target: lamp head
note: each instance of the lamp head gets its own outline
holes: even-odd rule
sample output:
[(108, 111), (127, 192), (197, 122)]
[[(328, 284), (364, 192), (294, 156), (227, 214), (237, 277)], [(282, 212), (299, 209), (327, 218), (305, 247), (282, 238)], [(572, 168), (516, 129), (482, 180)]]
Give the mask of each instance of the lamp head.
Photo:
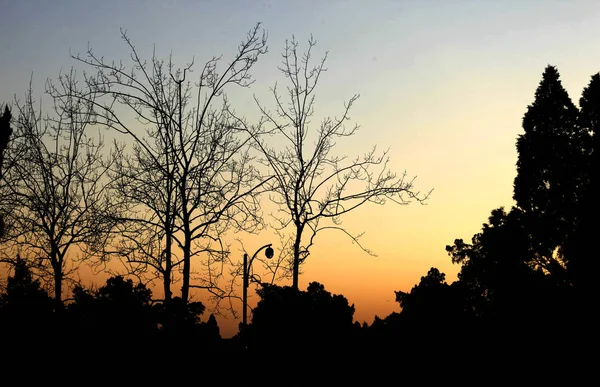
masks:
[(265, 253), (266, 257), (269, 259), (271, 259), (274, 255), (274, 251), (270, 246), (266, 248)]

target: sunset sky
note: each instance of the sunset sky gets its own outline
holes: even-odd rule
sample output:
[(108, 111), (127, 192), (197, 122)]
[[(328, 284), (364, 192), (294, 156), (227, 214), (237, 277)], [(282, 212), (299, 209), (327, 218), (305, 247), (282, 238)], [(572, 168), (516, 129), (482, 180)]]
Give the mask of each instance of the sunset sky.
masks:
[[(193, 59), (200, 65), (214, 55), (232, 56), (247, 32), (259, 21), (267, 32), (269, 51), (252, 70), (256, 83), (236, 96), (236, 110), (251, 120), (258, 117), (252, 94), (269, 104), (268, 88), (281, 78), (277, 70), (285, 40), (295, 36), (303, 46), (312, 33), (318, 44), (314, 55), (320, 56), (328, 50), (327, 72), (322, 76), (317, 93), (317, 117), (340, 115), (343, 103), (356, 93), (361, 95), (351, 112), (351, 119), (362, 127), (355, 137), (339, 142), (334, 154), (353, 156), (362, 154), (375, 144), (382, 150), (389, 148), (392, 170), (417, 177), (414, 185), (423, 192), (434, 189), (427, 204), (364, 206), (345, 218), (344, 224), (350, 232), (365, 232), (362, 242), (378, 256), (369, 256), (343, 236), (332, 233), (320, 235), (300, 278), (300, 287), (305, 289), (309, 281), (320, 281), (331, 293), (342, 294), (356, 307), (355, 320), (371, 324), (375, 315), (382, 317), (399, 310), (394, 290), (409, 291), (433, 265), (453, 281), (459, 268), (452, 264), (444, 248), (456, 238), (471, 239), (495, 207), (512, 205), (512, 187), (516, 161), (515, 140), (522, 130), (521, 120), (548, 63), (557, 66), (564, 86), (576, 104), (591, 75), (600, 71), (600, 1), (511, 0), (319, 1), (258, 0), (234, 1), (40, 0), (0, 1), (0, 102), (11, 102), (16, 94), (22, 97), (33, 74), (34, 92), (41, 97), (45, 80), (76, 64), (68, 53), (85, 53), (88, 45), (107, 59), (127, 59), (129, 54), (118, 29), (124, 28), (139, 51), (150, 55), (155, 44), (158, 55), (166, 58), (171, 52), (176, 63), (183, 65)], [(237, 331), (237, 320), (220, 319), (221, 332), (226, 338)], [(246, 239), (248, 251), (275, 241), (264, 236)]]

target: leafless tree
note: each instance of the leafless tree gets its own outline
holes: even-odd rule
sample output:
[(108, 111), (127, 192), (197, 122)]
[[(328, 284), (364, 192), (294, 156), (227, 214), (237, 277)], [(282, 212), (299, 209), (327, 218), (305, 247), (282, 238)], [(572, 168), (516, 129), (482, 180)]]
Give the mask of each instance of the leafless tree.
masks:
[(0, 187), (0, 193), (6, 226), (6, 233), (0, 247), (3, 257), (9, 260), (19, 254), (30, 261), (32, 268), (53, 292), (57, 303), (62, 300), (64, 282), (69, 279), (84, 258), (103, 243), (106, 234), (112, 226), (105, 181), (107, 165), (103, 165), (103, 138), (99, 134), (93, 135), (95, 117), (92, 104), (93, 96), (83, 99), (78, 97), (79, 93), (75, 72), (60, 75), (56, 84), (48, 80), (46, 92), (61, 95), (52, 99), (52, 109), (46, 114), (42, 114), (42, 107), (36, 108), (31, 84), (23, 102), (15, 99), (16, 113), (13, 138), (6, 150), (5, 161), (10, 167), (6, 169)]
[[(271, 127), (260, 136), (253, 136), (253, 143), (263, 156), (263, 163), (272, 173), (275, 178), (271, 187), (273, 194), (271, 198), (279, 209), (274, 215), (276, 229), (282, 238), (283, 246), (279, 260), (273, 265), (282, 265), (281, 259), (287, 260), (287, 266), (292, 275), (293, 287), (298, 288), (298, 279), (301, 264), (306, 260), (318, 232), (328, 229), (338, 230), (347, 235), (365, 251), (373, 254), (358, 241), (362, 234), (352, 234), (341, 223), (342, 216), (366, 203), (384, 204), (387, 200), (400, 204), (407, 204), (414, 200), (424, 202), (430, 194), (421, 195), (413, 186), (414, 178), (408, 180), (405, 173), (398, 175), (388, 169), (388, 151), (377, 154), (375, 146), (362, 156), (350, 159), (345, 156), (336, 156), (332, 154), (337, 141), (354, 135), (359, 126), (346, 127), (349, 111), (359, 95), (352, 96), (344, 106), (340, 117), (325, 117), (317, 127), (311, 121), (315, 107), (315, 90), (324, 71), (327, 54), (314, 66), (311, 62), (311, 52), (317, 42), (311, 36), (306, 52), (300, 52), (296, 38), (286, 42), (282, 64), (279, 68), (288, 84), (284, 97), (280, 95), (276, 84), (271, 90), (276, 105), (273, 113), (255, 97), (264, 118), (263, 123)], [(274, 138), (279, 138), (287, 146), (275, 148), (271, 145)]]
[[(164, 137), (165, 131), (156, 131), (156, 136), (146, 144), (149, 148), (144, 148), (134, 141), (129, 152), (125, 152), (123, 146), (115, 143), (113, 154), (114, 165), (109, 174), (111, 178), (111, 190), (121, 205), (114, 233), (103, 254), (95, 263), (104, 271), (111, 272), (111, 268), (106, 265), (111, 255), (119, 255), (126, 267), (126, 273), (135, 276), (142, 282), (162, 281), (164, 300), (169, 301), (172, 295), (171, 286), (174, 281), (175, 270), (182, 262), (173, 248), (173, 240), (176, 229), (175, 220), (178, 210), (176, 184), (174, 172), (176, 165), (172, 157), (172, 152), (168, 152)], [(152, 148), (152, 153), (147, 151)]]
[[(253, 130), (245, 131), (230, 123), (233, 112), (224, 92), (231, 86), (247, 87), (253, 82), (249, 71), (266, 49), (266, 36), (258, 23), (242, 42), (233, 58), (220, 69), (221, 57), (214, 57), (205, 64), (195, 82), (190, 80), (194, 65), (193, 61), (182, 68), (177, 68), (170, 57), (167, 61), (159, 59), (154, 52), (149, 61), (142, 59), (126, 32), (121, 30), (122, 38), (130, 49), (131, 65), (106, 61), (89, 49), (86, 54), (73, 56), (81, 63), (95, 70), (87, 79), (88, 85), (101, 100), (94, 105), (104, 124), (116, 133), (125, 136), (132, 146), (118, 145), (121, 160), (112, 171), (115, 190), (128, 210), (120, 239), (115, 244), (128, 263), (136, 265), (143, 271), (147, 269), (162, 280), (166, 298), (170, 296), (175, 272), (181, 275), (181, 298), (188, 303), (190, 288), (206, 289), (217, 299), (225, 295), (219, 284), (229, 260), (229, 248), (223, 237), (227, 232), (239, 230), (253, 232), (262, 226), (258, 196), (265, 183), (252, 164), (248, 147)], [(135, 120), (125, 120), (126, 114), (135, 114)]]

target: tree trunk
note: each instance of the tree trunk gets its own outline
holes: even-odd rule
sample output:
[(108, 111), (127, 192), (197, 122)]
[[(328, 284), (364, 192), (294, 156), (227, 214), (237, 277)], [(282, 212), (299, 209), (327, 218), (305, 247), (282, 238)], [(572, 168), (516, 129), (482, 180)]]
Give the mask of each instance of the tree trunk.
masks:
[(183, 252), (183, 263), (182, 282), (181, 297), (183, 301), (184, 305), (187, 304), (189, 297), (190, 275), (191, 269), (191, 234), (189, 228), (189, 222), (186, 221), (186, 223), (184, 227), (185, 237)]
[(163, 277), (163, 286), (164, 298), (165, 302), (171, 301), (172, 296), (171, 287), (172, 265), (172, 238), (171, 219), (168, 214), (166, 222), (167, 226), (167, 231), (165, 236), (166, 240), (165, 255), (165, 269)]
[(293, 289), (299, 290), (299, 276), (300, 254), (300, 247), (302, 232), (302, 227), (297, 225), (297, 229), (296, 234), (294, 245), (293, 262), (293, 281), (292, 285)]
[(165, 270), (163, 278), (163, 283), (164, 301), (167, 302), (171, 300), (172, 293), (170, 289), (171, 285), (171, 270), (170, 264), (167, 264), (167, 268)]
[(53, 270), (54, 278), (54, 297), (56, 304), (60, 304), (62, 300), (62, 281), (63, 277), (62, 266), (62, 260), (58, 258), (58, 253), (53, 253), (53, 257), (51, 257), (51, 262)]

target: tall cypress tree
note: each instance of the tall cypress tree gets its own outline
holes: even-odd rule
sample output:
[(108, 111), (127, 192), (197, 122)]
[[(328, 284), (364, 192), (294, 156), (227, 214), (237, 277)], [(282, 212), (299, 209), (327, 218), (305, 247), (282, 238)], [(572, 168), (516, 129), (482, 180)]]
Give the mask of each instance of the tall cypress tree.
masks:
[[(0, 117), (0, 179), (2, 179), (3, 174), (3, 170), (4, 152), (7, 146), (9, 141), (12, 134), (12, 129), (10, 125), (12, 116), (8, 105), (5, 105), (4, 112)], [(1, 214), (0, 217), (0, 237), (4, 235), (4, 220)]]
[[(595, 183), (598, 165), (597, 154), (595, 150), (598, 146), (598, 131), (600, 128), (600, 73), (593, 74), (588, 85), (583, 91), (579, 101), (580, 109), (578, 124), (578, 131), (575, 138), (579, 146), (574, 148), (574, 154), (578, 159), (582, 171), (576, 175), (580, 178), (580, 192), (582, 196), (580, 201), (586, 208), (581, 208), (586, 214), (581, 211), (581, 215), (589, 215), (594, 195), (597, 197), (597, 189)], [(596, 188), (596, 193), (592, 192)]]
[(597, 73), (592, 76), (588, 85), (584, 90), (580, 99), (581, 116), (583, 123), (589, 130), (593, 130), (595, 135), (597, 134), (597, 130), (600, 126), (600, 73)]
[(585, 292), (595, 289), (596, 276), (599, 268), (598, 251), (595, 247), (597, 232), (598, 206), (597, 202), (598, 194), (597, 174), (598, 166), (597, 154), (596, 150), (598, 146), (598, 131), (600, 127), (600, 73), (593, 74), (588, 85), (583, 91), (579, 103), (580, 107), (579, 122), (581, 141), (584, 145), (580, 152), (575, 153), (581, 160), (581, 173), (577, 173), (581, 179), (580, 183), (581, 187), (574, 233), (568, 240), (565, 249), (565, 257), (575, 284)]
[(593, 181), (595, 178), (595, 172), (598, 167), (598, 154), (593, 150), (598, 149), (598, 130), (600, 130), (600, 72), (592, 75), (589, 85), (583, 91), (579, 100), (580, 113), (579, 116), (579, 125), (583, 131), (583, 140), (586, 145), (586, 152), (583, 154), (587, 161), (588, 168), (586, 169), (587, 177), (585, 183), (591, 190), (594, 186)]
[(41, 306), (45, 308), (52, 303), (46, 291), (42, 288), (39, 280), (34, 278), (25, 260), (17, 256), (14, 267), (14, 275), (8, 277), (6, 292), (0, 295), (0, 306), (4, 309), (10, 308), (17, 309), (21, 308), (30, 309)]
[(10, 123), (12, 116), (8, 105), (5, 105), (4, 113), (0, 117), (0, 179), (2, 176), (2, 168), (4, 151), (8, 144), (10, 137), (12, 133), (12, 129)]
[(34, 339), (39, 339), (39, 336), (46, 333), (45, 328), (47, 328), (53, 313), (53, 301), (42, 287), (38, 279), (34, 278), (25, 260), (17, 256), (14, 267), (14, 274), (8, 277), (6, 291), (0, 295), (0, 330), (3, 332), (10, 332), (11, 335), (6, 336), (7, 342), (22, 340), (27, 336)]
[(524, 133), (519, 136), (517, 142), (518, 159), (517, 164), (517, 175), (514, 182), (514, 198), (518, 206), (526, 214), (531, 232), (533, 250), (538, 255), (550, 260), (556, 248), (562, 246), (566, 237), (572, 233), (576, 216), (581, 182), (581, 158), (576, 156), (581, 151), (583, 135), (577, 121), (579, 112), (563, 87), (556, 67), (548, 65), (545, 69), (542, 79), (535, 93), (535, 100), (528, 108), (523, 119), (523, 127)]

